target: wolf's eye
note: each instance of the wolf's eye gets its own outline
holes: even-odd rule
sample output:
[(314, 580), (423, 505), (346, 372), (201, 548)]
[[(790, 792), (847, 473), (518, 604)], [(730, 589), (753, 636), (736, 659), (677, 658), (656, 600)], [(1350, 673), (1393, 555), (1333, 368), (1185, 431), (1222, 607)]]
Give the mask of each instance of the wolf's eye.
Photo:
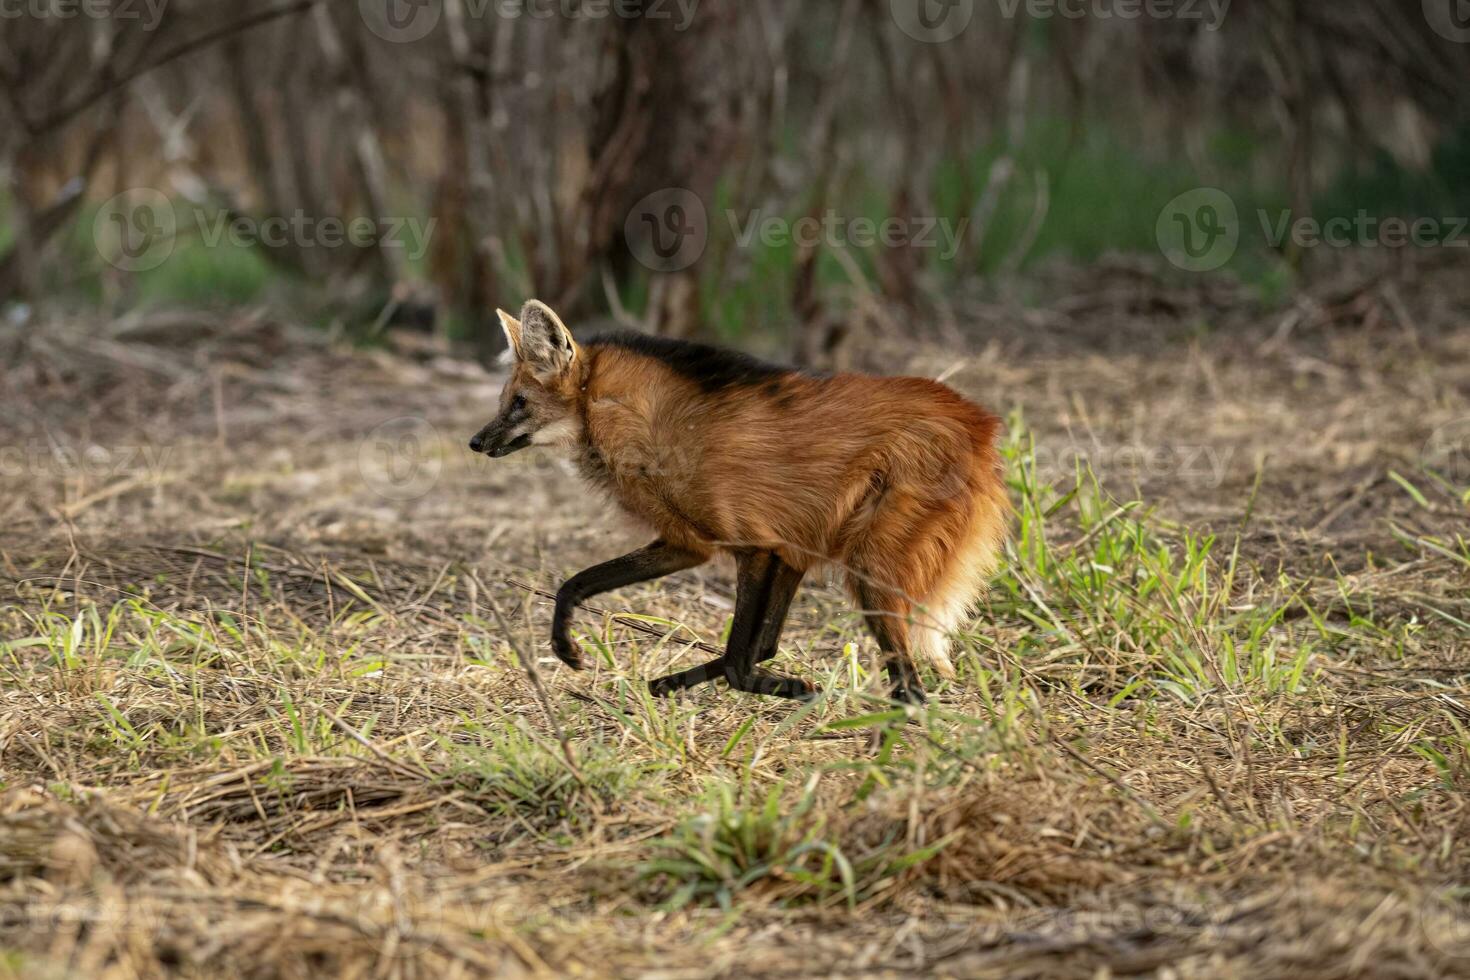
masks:
[(517, 394), (513, 399), (509, 407), (509, 413), (517, 413), (521, 411), (525, 408), (526, 402), (524, 395)]

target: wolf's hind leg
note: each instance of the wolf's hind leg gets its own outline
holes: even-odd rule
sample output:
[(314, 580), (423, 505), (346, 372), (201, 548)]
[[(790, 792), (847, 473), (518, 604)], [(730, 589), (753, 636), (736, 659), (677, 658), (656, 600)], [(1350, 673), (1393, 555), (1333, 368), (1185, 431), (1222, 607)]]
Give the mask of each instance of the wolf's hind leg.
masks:
[(893, 591), (867, 582), (858, 582), (855, 589), (867, 625), (878, 644), (892, 688), (892, 699), (911, 704), (924, 704), (926, 698), (909, 651), (911, 602)]
[[(801, 573), (787, 565), (772, 552), (751, 552), (737, 558), (738, 578), (735, 621), (724, 658), (724, 673), (733, 690), (792, 699), (805, 699), (814, 695), (814, 688), (807, 682), (757, 669), (753, 665), (764, 655), (773, 655), (787, 608), (801, 578)], [(781, 615), (771, 615), (779, 610)]]
[[(726, 666), (738, 636), (748, 637), (755, 655), (746, 662), (752, 664), (769, 660), (776, 655), (780, 638), (790, 606), (804, 573), (791, 567), (773, 555), (763, 552), (737, 557), (740, 573), (737, 591), (737, 607), (726, 655), (650, 682), (650, 690), (656, 696), (665, 696), (727, 675)], [(755, 681), (780, 689), (776, 691), (762, 689), (759, 693), (797, 692), (783, 696), (808, 696), (812, 690), (802, 682), (751, 669)]]

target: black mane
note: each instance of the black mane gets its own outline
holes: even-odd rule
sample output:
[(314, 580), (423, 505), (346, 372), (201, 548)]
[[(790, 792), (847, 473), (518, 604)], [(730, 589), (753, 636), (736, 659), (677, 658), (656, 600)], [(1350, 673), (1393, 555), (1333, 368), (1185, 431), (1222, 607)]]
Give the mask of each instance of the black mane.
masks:
[(591, 348), (602, 346), (617, 347), (659, 360), (677, 373), (699, 385), (707, 394), (739, 386), (754, 386), (799, 373), (796, 369), (773, 364), (740, 352), (706, 344), (629, 332), (617, 332), (592, 338), (585, 346)]

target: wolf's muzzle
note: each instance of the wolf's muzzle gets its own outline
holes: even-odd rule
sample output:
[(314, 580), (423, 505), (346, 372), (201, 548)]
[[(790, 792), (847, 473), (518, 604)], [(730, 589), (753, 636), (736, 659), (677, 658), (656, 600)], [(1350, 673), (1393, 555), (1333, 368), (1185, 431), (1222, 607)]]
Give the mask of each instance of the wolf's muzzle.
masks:
[(531, 445), (531, 436), (528, 434), (517, 437), (509, 442), (494, 447), (488, 450), (488, 455), (494, 458), (501, 458)]
[(469, 441), (469, 448), (476, 453), (484, 453), (493, 458), (501, 458), (531, 445), (531, 437), (528, 433), (506, 442), (501, 441), (501, 435), (492, 424), (478, 433)]

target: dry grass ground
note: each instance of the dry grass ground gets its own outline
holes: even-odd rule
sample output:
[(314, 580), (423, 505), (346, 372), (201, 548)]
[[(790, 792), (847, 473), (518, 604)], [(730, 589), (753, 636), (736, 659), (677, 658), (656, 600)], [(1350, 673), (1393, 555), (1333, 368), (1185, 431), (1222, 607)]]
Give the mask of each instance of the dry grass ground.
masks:
[[(542, 588), (642, 541), (558, 465), (529, 453), (492, 463), (461, 448), (491, 409), (497, 379), (443, 359), (350, 351), (251, 317), (53, 323), (0, 336), (0, 765), (0, 973), (32, 976), (630, 974), (662, 976), (934, 973), (961, 976), (1470, 976), (1470, 541), (1470, 337), (1463, 270), (1425, 265), (1264, 310), (1203, 288), (1186, 294), (1114, 273), (1025, 311), (975, 305), (962, 316), (984, 340), (973, 349), (867, 350), (863, 356), (938, 375), (1012, 416), (1009, 453), (1019, 516), (1011, 561), (964, 641), (962, 672), (912, 724), (883, 700), (860, 625), (832, 586), (816, 582), (799, 596), (781, 660), (828, 692), (808, 709), (706, 687), (674, 702), (649, 701), (641, 681), (702, 656), (693, 643), (719, 644), (733, 598), (727, 570), (711, 567), (605, 597), (578, 620), (596, 667), (573, 675), (549, 657)], [(538, 699), (518, 658), (533, 656), (550, 699)]]

